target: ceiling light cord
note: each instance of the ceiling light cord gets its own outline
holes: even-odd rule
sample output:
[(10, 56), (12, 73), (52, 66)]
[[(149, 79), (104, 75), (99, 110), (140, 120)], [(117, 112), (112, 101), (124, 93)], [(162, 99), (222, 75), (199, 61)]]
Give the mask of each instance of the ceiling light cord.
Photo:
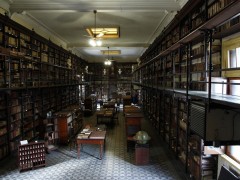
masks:
[(111, 61), (109, 59), (109, 46), (108, 48), (108, 59), (103, 63), (106, 65), (111, 65)]
[(92, 11), (94, 12), (94, 26), (93, 39), (91, 39), (89, 40), (89, 44), (94, 47), (98, 46), (102, 46), (102, 41), (98, 39), (97, 40), (96, 32), (97, 24), (96, 26), (97, 21), (96, 23), (96, 18), (97, 10)]
[(95, 15), (95, 23), (94, 21), (95, 25), (95, 30), (94, 37), (96, 40), (96, 15), (97, 11), (95, 10), (93, 11)]

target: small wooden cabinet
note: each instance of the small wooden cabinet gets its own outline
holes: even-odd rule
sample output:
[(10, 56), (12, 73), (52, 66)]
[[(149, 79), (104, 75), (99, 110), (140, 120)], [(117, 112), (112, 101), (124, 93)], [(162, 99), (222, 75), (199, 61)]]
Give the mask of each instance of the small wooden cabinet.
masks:
[(138, 165), (147, 165), (149, 162), (149, 144), (140, 144), (136, 143), (135, 148), (135, 164)]
[(78, 105), (72, 105), (65, 109), (66, 110), (71, 111), (72, 115), (72, 136), (76, 136), (82, 128), (83, 124), (83, 114), (80, 106)]
[(31, 143), (24, 145), (19, 145), (18, 152), (18, 158), (19, 168), (20, 172), (26, 170), (35, 169), (33, 168), (41, 167), (45, 166), (45, 143), (43, 142), (37, 142), (35, 143)]
[(72, 127), (73, 129), (72, 122), (72, 113), (69, 111), (63, 111), (56, 113), (56, 116), (58, 124), (58, 129), (59, 143), (64, 144), (68, 143), (69, 141), (69, 139), (71, 135)]
[(57, 121), (59, 143), (61, 144), (65, 144), (69, 143), (74, 136), (79, 132), (82, 127), (82, 114), (79, 108), (73, 107), (75, 106), (71, 106), (66, 109), (62, 111), (55, 113), (55, 114)]

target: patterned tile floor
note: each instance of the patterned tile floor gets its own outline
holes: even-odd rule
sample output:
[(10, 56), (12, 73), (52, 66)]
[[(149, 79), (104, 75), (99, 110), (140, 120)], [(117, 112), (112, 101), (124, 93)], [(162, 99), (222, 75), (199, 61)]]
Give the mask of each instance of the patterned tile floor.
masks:
[[(66, 146), (62, 147), (58, 147), (58, 149), (46, 155), (46, 167), (39, 168), (34, 170), (25, 171), (20, 173), (17, 167), (16, 159), (17, 159), (16, 155), (5, 159), (0, 164), (0, 179), (7, 180), (75, 180), (129, 180), (127, 179), (136, 180), (179, 180), (186, 179), (185, 174), (181, 168), (177, 167), (175, 161), (176, 161), (162, 144), (157, 135), (154, 131), (151, 131), (151, 127), (147, 121), (143, 120), (143, 129), (147, 131), (152, 138), (150, 149), (150, 160), (149, 165), (135, 166), (134, 151), (126, 152), (126, 145), (124, 124), (122, 111), (119, 114), (119, 123), (112, 126), (107, 125), (107, 129), (106, 148), (102, 160), (98, 159), (99, 148), (95, 145), (84, 145), (82, 150), (80, 159), (77, 159), (77, 152), (75, 147), (71, 149)], [(96, 118), (94, 115), (84, 119), (84, 124), (96, 124)]]

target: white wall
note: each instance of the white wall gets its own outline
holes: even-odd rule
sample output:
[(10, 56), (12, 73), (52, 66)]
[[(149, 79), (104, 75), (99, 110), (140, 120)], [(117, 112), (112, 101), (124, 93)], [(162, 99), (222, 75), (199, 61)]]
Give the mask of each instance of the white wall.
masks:
[(67, 45), (67, 43), (56, 34), (42, 25), (33, 20), (30, 15), (23, 13), (13, 13), (11, 17), (11, 19), (22, 25), (27, 28), (31, 30), (34, 29), (35, 32), (41, 36), (47, 39), (50, 39), (51, 41), (59, 46), (61, 46), (66, 49)]
[(11, 14), (10, 10), (9, 12), (9, 6), (10, 8), (9, 2), (4, 0), (0, 0), (0, 13), (3, 14), (7, 13), (10, 18), (11, 19), (16, 22), (27, 28), (31, 30), (34, 29), (35, 32), (41, 36), (47, 39), (50, 39), (51, 41), (59, 46), (61, 46), (65, 49), (67, 49), (67, 42), (50, 29), (49, 29), (36, 20), (36, 19), (26, 12), (18, 13), (15, 12)]

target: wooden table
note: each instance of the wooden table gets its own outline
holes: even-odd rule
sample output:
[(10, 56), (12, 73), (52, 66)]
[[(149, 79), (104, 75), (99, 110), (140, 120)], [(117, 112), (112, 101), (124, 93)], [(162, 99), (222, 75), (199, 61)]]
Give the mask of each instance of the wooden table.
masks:
[(88, 138), (77, 138), (78, 152), (78, 158), (80, 158), (80, 152), (81, 144), (95, 144), (99, 145), (99, 155), (100, 159), (102, 159), (102, 155), (103, 149), (105, 143), (106, 131), (95, 131), (91, 132), (91, 133)]
[(109, 121), (113, 121), (114, 113), (114, 109), (112, 108), (105, 108), (107, 109), (103, 109), (97, 112), (96, 114), (97, 120), (97, 125), (100, 118), (102, 118), (100, 119), (107, 118), (111, 120)]

